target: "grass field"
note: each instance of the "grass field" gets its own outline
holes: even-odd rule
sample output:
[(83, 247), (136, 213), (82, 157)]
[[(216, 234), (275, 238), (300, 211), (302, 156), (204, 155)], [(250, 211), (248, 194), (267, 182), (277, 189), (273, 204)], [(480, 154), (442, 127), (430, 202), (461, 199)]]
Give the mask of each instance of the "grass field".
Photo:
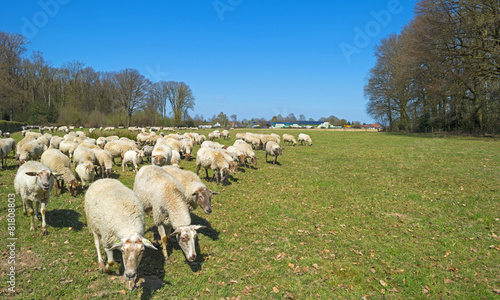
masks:
[[(327, 298), (358, 299), (365, 298), (419, 299), (423, 298), (488, 299), (500, 297), (500, 139), (361, 132), (309, 131), (315, 146), (286, 146), (276, 166), (265, 162), (264, 151), (256, 151), (259, 158), (257, 168), (245, 169), (230, 178), (227, 184), (218, 186), (213, 181), (205, 184), (221, 194), (212, 199), (213, 213), (207, 217), (200, 208), (192, 213), (193, 224), (202, 224), (209, 228), (200, 231), (198, 257), (195, 264), (188, 264), (176, 242), (169, 243), (172, 250), (169, 261), (164, 261), (161, 251), (146, 250), (139, 269), (138, 289), (128, 292), (122, 279), (121, 255), (110, 274), (99, 274), (93, 238), (87, 227), (83, 207), (84, 192), (73, 198), (67, 193), (51, 199), (48, 205), (48, 236), (41, 236), (40, 221), (35, 232), (29, 232), (29, 217), (22, 216), (22, 200), (16, 196), (15, 295), (7, 291), (9, 259), (7, 213), (8, 194), (14, 193), (13, 182), (17, 168), (11, 158), (8, 167), (0, 172), (0, 210), (2, 245), (0, 297), (11, 297), (27, 299), (87, 299), (96, 297), (158, 299), (177, 298), (218, 299), (223, 298), (300, 299)], [(115, 177), (132, 189), (135, 173), (115, 167)], [(157, 229), (152, 227), (152, 217), (146, 219), (147, 239), (158, 239)], [(195, 171), (195, 160), (180, 162), (183, 168)], [(279, 130), (279, 134), (285, 133), (298, 134), (296, 130)], [(233, 144), (234, 137), (221, 143)], [(271, 132), (264, 129), (251, 132)]]

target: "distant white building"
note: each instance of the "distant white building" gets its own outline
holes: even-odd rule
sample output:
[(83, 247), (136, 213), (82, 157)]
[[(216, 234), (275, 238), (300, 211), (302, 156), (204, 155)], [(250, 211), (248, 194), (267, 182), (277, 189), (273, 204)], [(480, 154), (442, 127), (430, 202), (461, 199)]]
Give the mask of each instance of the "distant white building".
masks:
[(216, 128), (221, 127), (221, 124), (218, 122), (216, 122), (212, 127)]

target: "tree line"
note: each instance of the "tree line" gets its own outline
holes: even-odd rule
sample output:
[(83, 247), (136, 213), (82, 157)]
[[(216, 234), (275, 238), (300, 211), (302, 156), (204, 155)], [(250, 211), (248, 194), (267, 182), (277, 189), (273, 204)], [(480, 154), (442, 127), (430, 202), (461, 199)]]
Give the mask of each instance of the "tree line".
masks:
[(178, 126), (185, 125), (189, 119), (188, 111), (194, 109), (195, 98), (191, 89), (185, 82), (161, 81), (154, 83), (149, 80), (137, 70), (128, 68), (120, 71), (100, 72), (80, 62), (69, 62), (59, 68), (53, 67), (46, 61), (41, 52), (36, 51), (26, 58), (26, 47), (27, 41), (22, 35), (0, 31), (0, 111), (2, 120), (26, 122), (32, 124), (65, 124), (82, 125), (90, 127), (103, 126), (108, 124), (125, 126), (136, 125), (144, 126), (149, 125)]
[(500, 133), (500, 2), (496, 0), (419, 0), (416, 5), (414, 18), (397, 34), (392, 34), (382, 39), (375, 49), (376, 63), (369, 72), (364, 92), (368, 100), (366, 109), (368, 114), (392, 131), (398, 130), (424, 132), (436, 129), (468, 133)]

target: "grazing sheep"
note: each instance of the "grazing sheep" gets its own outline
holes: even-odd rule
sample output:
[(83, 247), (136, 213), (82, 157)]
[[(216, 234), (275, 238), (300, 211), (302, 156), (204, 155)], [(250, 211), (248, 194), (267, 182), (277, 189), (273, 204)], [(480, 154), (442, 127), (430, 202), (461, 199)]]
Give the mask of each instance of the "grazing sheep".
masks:
[(59, 149), (60, 145), (60, 144), (63, 140), (63, 138), (58, 136), (53, 136), (50, 140), (49, 149)]
[(255, 165), (257, 165), (257, 157), (254, 152), (252, 148), (248, 143), (243, 140), (236, 140), (233, 145), (241, 150), (246, 157), (247, 159), (246, 165), (249, 167), (249, 159)]
[(40, 158), (44, 150), (45, 145), (44, 145), (42, 141), (38, 140), (33, 140), (23, 145), (19, 153), (18, 152), (19, 158), (19, 165), (23, 165), (26, 161), (31, 160), (36, 160)]
[(94, 181), (95, 174), (94, 169), (94, 165), (92, 164), (87, 164), (81, 163), (83, 164), (78, 164), (78, 165), (75, 169), (75, 176), (77, 180), (81, 183), (83, 189), (88, 181), (89, 185)]
[(33, 205), (35, 202), (37, 214), (41, 203), (41, 208), (40, 210), (42, 218), (42, 235), (47, 235), (46, 222), (46, 206), (50, 198), (50, 192), (54, 182), (54, 175), (51, 170), (39, 162), (33, 161), (28, 161), (19, 168), (14, 181), (14, 186), (16, 194), (22, 198), (23, 202), (23, 214), (27, 215), (26, 205), (29, 209), (31, 220), (30, 230), (35, 230), (34, 219), (35, 215)]
[(283, 134), (283, 140), (284, 144), (288, 143), (294, 146), (298, 145), (297, 144), (297, 143), (293, 135), (287, 134)]
[(172, 152), (171, 165), (174, 166), (179, 167), (179, 162), (180, 164), (181, 158), (180, 153), (174, 150), (172, 150)]
[(201, 148), (221, 149), (227, 149), (228, 146), (224, 145), (221, 144), (216, 142), (210, 141), (205, 141), (201, 144)]
[(104, 137), (98, 137), (96, 141), (96, 145), (97, 145), (102, 149), (104, 149), (105, 144), (107, 143), (107, 139)]
[(216, 179), (217, 184), (224, 181), (229, 175), (230, 170), (234, 174), (235, 165), (237, 169), (237, 163), (226, 161), (224, 154), (220, 151), (209, 148), (200, 148), (197, 153), (196, 162), (197, 171), (197, 175), (199, 175), (199, 171), (201, 167), (205, 168), (207, 180), (209, 178), (208, 173), (208, 169), (212, 169), (214, 171), (214, 175)]
[(238, 139), (242, 139), (240, 140), (244, 139), (245, 133), (236, 133), (235, 139), (236, 137), (237, 141)]
[(141, 202), (146, 213), (152, 212), (155, 225), (156, 225), (161, 236), (164, 257), (168, 260), (168, 255), (166, 247), (167, 237), (170, 233), (172, 227), (176, 230), (170, 235), (176, 235), (178, 243), (185, 255), (187, 260), (191, 262), (196, 259), (196, 254), (195, 243), (197, 235), (196, 230), (203, 228), (205, 227), (201, 226), (191, 225), (191, 219), (188, 208), (183, 187), (175, 178), (160, 167), (156, 166), (145, 166), (139, 170), (135, 178), (134, 186), (134, 190)]
[(238, 162), (239, 165), (244, 165), (246, 161), (246, 156), (238, 147), (234, 146), (229, 146), (226, 150), (228, 154), (232, 157), (234, 161)]
[(59, 150), (66, 155), (71, 159), (75, 150), (79, 145), (78, 143), (71, 140), (64, 140), (60, 142), (59, 146)]
[(124, 155), (122, 162), (122, 169), (123, 173), (126, 165), (127, 167), (130, 162), (133, 166), (133, 170), (135, 173), (138, 169), (138, 165), (142, 163), (142, 158), (144, 157), (144, 153), (143, 151), (135, 150), (128, 150)]
[(49, 149), (43, 153), (40, 161), (51, 170), (56, 173), (54, 185), (54, 196), (57, 196), (57, 187), (62, 191), (64, 184), (69, 191), (72, 196), (76, 197), (78, 190), (79, 184), (75, 177), (72, 173), (71, 168), (71, 163), (69, 157), (64, 154), (58, 149)]
[(157, 143), (154, 147), (153, 151), (152, 152), (152, 164), (157, 166), (170, 165), (171, 163), (172, 153), (172, 149), (168, 146), (162, 143)]
[(83, 146), (78, 146), (80, 147), (77, 147), (74, 153), (73, 159), (74, 167), (76, 168), (78, 164), (93, 164), (96, 160), (96, 158), (93, 150)]
[(188, 137), (187, 139), (183, 139), (181, 142), (181, 151), (180, 153), (184, 155), (186, 160), (190, 160), (191, 152), (193, 148), (193, 143)]
[(104, 150), (108, 151), (111, 154), (113, 158), (113, 162), (116, 166), (115, 157), (120, 157), (122, 160), (125, 153), (126, 152), (130, 150), (138, 150), (138, 148), (134, 145), (133, 145), (129, 142), (121, 140), (109, 141), (108, 139), (108, 141), (104, 147)]
[(181, 143), (179, 140), (170, 138), (164, 138), (162, 139), (157, 141), (157, 145), (159, 143), (163, 143), (171, 148), (171, 149), (176, 151), (180, 153), (182, 152), (181, 149)]
[[(98, 256), (98, 260), (100, 272), (109, 272), (111, 267), (114, 263), (113, 250), (118, 249), (122, 251), (124, 271), (124, 279), (128, 281), (128, 287), (130, 291), (134, 286), (138, 267), (142, 258), (143, 253), (146, 247), (157, 250), (148, 240), (144, 238), (145, 224), (145, 218), (143, 206), (135, 193), (117, 180), (113, 179), (103, 179), (95, 182), (87, 191), (85, 197), (84, 208), (87, 219), (87, 224), (94, 236), (94, 241)], [(101, 255), (100, 247), (101, 243), (107, 255), (107, 264), (105, 265)]]
[(152, 152), (154, 148), (154, 147), (149, 145), (145, 145), (142, 149), (143, 153), (144, 151), (144, 155), (146, 158), (146, 160), (148, 163), (151, 162), (151, 158)]
[(283, 148), (277, 143), (273, 141), (270, 141), (266, 143), (265, 151), (266, 153), (266, 163), (267, 161), (267, 156), (269, 155), (273, 157), (273, 163), (274, 165), (277, 161), (277, 157), (280, 155), (282, 155), (282, 150)]
[(230, 139), (230, 134), (228, 130), (223, 130), (221, 134), (221, 136), (225, 139)]
[(0, 139), (0, 152), (1, 166), (3, 169), (4, 165), (4, 161), (6, 166), (8, 156), (11, 151), (15, 149), (15, 140), (11, 138), (6, 138), (8, 139)]
[(212, 191), (205, 186), (202, 182), (200, 178), (193, 172), (185, 170), (182, 170), (174, 166), (164, 166), (163, 169), (165, 170), (176, 179), (178, 180), (183, 187), (185, 195), (189, 210), (191, 211), (195, 209), (200, 206), (206, 214), (212, 213), (211, 200), (212, 195), (219, 195), (219, 193)]
[(301, 133), (300, 133), (298, 137), (298, 142), (302, 145), (306, 145), (304, 144), (308, 143), (310, 147), (311, 146), (313, 145), (312, 141), (309, 135)]
[(35, 139), (30, 137), (25, 137), (16, 144), (16, 154), (15, 159), (18, 160), (19, 158), (20, 153), (22, 146), (25, 146), (23, 145), (37, 139)]
[(105, 173), (108, 179), (109, 178), (113, 172), (113, 160), (112, 156), (108, 151), (100, 149), (90, 149), (94, 152), (97, 164), (100, 166), (101, 177), (104, 178)]
[(247, 132), (245, 135), (243, 140), (249, 144), (251, 144), (253, 149), (262, 149), (263, 146), (261, 142), (260, 135)]

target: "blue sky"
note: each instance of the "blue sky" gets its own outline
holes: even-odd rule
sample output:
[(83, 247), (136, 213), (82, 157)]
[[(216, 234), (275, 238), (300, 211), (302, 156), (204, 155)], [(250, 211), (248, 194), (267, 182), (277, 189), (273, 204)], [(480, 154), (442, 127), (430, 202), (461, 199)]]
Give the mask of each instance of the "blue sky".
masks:
[(196, 100), (195, 108), (190, 115), (203, 114), (206, 119), (222, 111), (229, 116), (235, 113), (239, 119), (256, 117), (269, 119), (278, 114), (285, 116), (291, 113), (316, 119), (332, 115), (352, 121), (370, 123), (374, 121), (365, 113), (366, 100), (363, 95), (363, 88), (368, 71), (374, 65), (373, 48), (385, 35), (398, 31), (412, 19), (415, 1), (382, 0), (334, 1), (211, 0), (113, 1), (42, 0), (38, 1), (0, 1), (0, 30), (24, 34), (30, 42), (29, 52), (36, 50), (43, 52), (45, 58), (55, 67), (76, 60), (99, 71), (117, 71), (127, 68), (134, 68), (153, 81), (164, 80), (182, 81), (191, 86)]

